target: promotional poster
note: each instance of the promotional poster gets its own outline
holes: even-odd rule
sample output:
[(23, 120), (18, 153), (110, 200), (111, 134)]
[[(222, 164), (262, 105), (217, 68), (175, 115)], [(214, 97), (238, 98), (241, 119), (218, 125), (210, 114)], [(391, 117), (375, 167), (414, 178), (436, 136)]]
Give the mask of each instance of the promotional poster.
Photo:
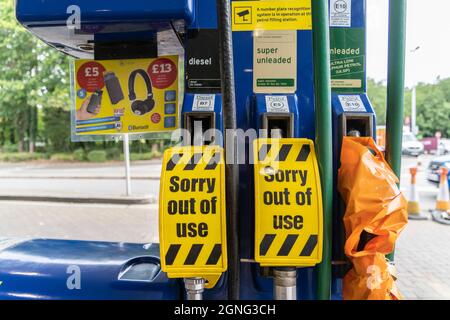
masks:
[(167, 56), (154, 59), (106, 60), (75, 60), (75, 122), (75, 135), (104, 135), (132, 133), (166, 132), (175, 130), (179, 126), (178, 89), (178, 56)]

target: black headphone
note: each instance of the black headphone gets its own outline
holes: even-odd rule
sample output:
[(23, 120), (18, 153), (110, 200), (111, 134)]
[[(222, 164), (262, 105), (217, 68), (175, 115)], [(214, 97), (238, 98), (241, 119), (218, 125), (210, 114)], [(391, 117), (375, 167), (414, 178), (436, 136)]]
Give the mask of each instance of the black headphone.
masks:
[[(149, 76), (145, 70), (141, 69), (138, 69), (133, 71), (130, 75), (128, 83), (129, 99), (132, 102), (131, 107), (132, 112), (137, 115), (143, 115), (150, 112), (155, 107), (155, 102), (153, 97), (153, 93), (151, 80)], [(136, 78), (138, 74), (143, 78), (146, 85), (148, 94), (146, 100), (136, 100), (136, 95), (134, 90), (134, 86)]]

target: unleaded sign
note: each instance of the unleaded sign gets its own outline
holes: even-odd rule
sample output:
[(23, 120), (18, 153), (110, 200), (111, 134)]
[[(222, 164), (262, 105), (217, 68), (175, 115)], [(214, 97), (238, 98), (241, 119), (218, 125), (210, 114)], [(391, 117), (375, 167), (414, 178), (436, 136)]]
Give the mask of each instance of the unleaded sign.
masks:
[(206, 288), (214, 287), (220, 276), (227, 268), (226, 239), (225, 194), (225, 172), (223, 156), (223, 149), (217, 146), (189, 146), (167, 149), (164, 154), (160, 191), (159, 221), (160, 247), (162, 270), (172, 278), (201, 277), (207, 279)]
[(306, 139), (257, 139), (254, 143), (254, 155), (255, 163), (254, 167), (255, 185), (255, 260), (263, 266), (290, 266), (301, 267), (312, 266), (322, 261), (322, 201), (320, 181), (317, 161), (313, 141)]

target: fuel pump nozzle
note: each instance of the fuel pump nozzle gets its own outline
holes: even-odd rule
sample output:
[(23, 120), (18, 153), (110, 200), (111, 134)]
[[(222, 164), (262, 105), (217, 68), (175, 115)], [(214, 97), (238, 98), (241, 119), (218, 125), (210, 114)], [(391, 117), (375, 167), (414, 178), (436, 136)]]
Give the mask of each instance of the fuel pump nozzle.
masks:
[(187, 301), (188, 300), (203, 300), (203, 293), (205, 286), (205, 279), (201, 278), (185, 278), (184, 281), (186, 292)]
[(356, 130), (352, 130), (348, 132), (347, 135), (347, 136), (354, 137), (361, 137), (361, 135), (360, 131)]
[(296, 286), (297, 276), (297, 272), (295, 267), (287, 267), (283, 268), (274, 268), (274, 296), (275, 300), (297, 300), (297, 290)]
[(282, 129), (277, 127), (273, 127), (270, 132), (271, 139), (272, 138), (283, 138), (283, 131)]

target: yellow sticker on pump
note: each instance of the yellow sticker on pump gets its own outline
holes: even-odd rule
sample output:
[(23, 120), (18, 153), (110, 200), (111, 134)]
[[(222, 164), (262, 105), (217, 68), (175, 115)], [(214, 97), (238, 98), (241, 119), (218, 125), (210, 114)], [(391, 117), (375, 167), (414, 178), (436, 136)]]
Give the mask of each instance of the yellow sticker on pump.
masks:
[(312, 30), (311, 4), (311, 0), (271, 0), (267, 1), (232, 1), (232, 30), (235, 31), (274, 30)]
[(256, 139), (253, 146), (255, 163), (254, 167), (255, 185), (255, 260), (263, 266), (286, 266), (303, 267), (312, 266), (321, 262), (322, 258), (322, 222), (323, 218), (321, 188), (318, 166), (313, 141), (306, 139)]
[(201, 277), (207, 279), (206, 288), (212, 288), (220, 277), (227, 268), (225, 191), (225, 168), (222, 148), (217, 146), (187, 146), (170, 148), (164, 152), (160, 191), (159, 221), (160, 249), (162, 268), (172, 278)]

